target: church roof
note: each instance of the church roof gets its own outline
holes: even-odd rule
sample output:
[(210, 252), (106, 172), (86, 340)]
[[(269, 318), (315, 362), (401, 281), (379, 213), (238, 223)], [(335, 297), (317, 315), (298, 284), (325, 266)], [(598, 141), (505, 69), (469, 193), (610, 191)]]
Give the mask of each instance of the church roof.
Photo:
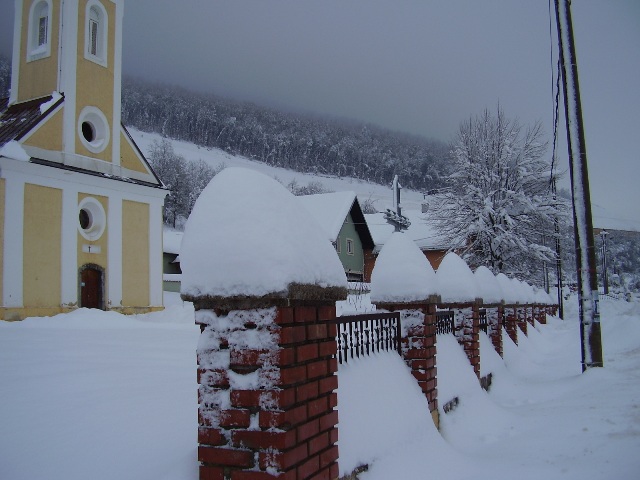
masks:
[[(53, 111), (64, 102), (64, 96), (55, 92), (50, 95), (36, 99), (9, 105), (8, 98), (0, 98), (0, 150), (6, 144), (12, 141), (18, 141), (46, 118), (49, 113)], [(133, 147), (152, 175), (153, 181), (147, 181), (120, 176), (70, 165), (57, 161), (32, 157), (28, 160), (32, 163), (105, 178), (157, 188), (165, 188), (158, 176), (150, 165), (125, 127), (121, 123), (121, 128)]]
[(53, 100), (53, 95), (47, 96), (11, 105), (8, 104), (8, 98), (0, 99), (0, 147), (12, 140), (18, 140), (27, 133), (45, 117), (48, 111), (54, 108), (65, 100), (62, 96), (48, 108), (40, 108)]

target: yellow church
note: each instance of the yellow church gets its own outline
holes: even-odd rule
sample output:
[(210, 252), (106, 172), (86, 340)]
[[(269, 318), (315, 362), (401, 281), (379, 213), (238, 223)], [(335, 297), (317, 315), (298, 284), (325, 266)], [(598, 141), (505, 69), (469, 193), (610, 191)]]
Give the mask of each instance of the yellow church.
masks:
[(10, 97), (0, 101), (0, 320), (18, 320), (30, 316), (51, 315), (82, 307), (133, 313), (162, 309), (162, 209), (167, 191), (153, 171), (121, 122), (121, 61), (124, 0), (15, 0), (15, 19)]

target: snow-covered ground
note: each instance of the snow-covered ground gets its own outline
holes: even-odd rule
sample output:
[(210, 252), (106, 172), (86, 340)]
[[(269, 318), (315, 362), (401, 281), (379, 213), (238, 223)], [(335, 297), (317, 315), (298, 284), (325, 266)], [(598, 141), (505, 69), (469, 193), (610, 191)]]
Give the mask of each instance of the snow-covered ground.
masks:
[[(580, 374), (579, 333), (575, 297), (567, 305), (567, 321), (554, 320), (531, 331), (518, 347), (506, 340), (504, 362), (482, 343), (482, 353), (494, 371), (491, 393), (480, 390), (460, 347), (444, 338), (440, 342), (438, 374), (442, 395), (457, 392), (461, 402), (456, 410), (441, 417), (441, 433), (434, 428), (425, 401), (404, 364), (392, 353), (350, 363), (339, 371), (340, 447), (343, 471), (365, 461), (371, 465), (361, 480), (450, 478), (454, 479), (639, 479), (640, 467), (640, 303), (604, 300), (602, 309), (605, 367)], [(83, 310), (50, 318), (31, 318), (19, 323), (0, 323), (0, 479), (15, 480), (133, 479), (197, 480), (197, 397), (195, 349), (199, 333), (190, 304), (182, 304), (177, 294), (167, 293), (165, 312), (127, 317), (114, 313)]]

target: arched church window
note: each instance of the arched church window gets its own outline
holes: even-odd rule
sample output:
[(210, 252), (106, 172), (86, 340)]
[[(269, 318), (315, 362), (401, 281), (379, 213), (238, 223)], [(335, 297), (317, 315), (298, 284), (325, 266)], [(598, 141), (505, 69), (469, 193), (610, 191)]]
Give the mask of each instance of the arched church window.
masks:
[(85, 29), (85, 57), (90, 60), (103, 66), (107, 67), (107, 45), (108, 23), (108, 17), (106, 11), (101, 3), (96, 0), (90, 0), (87, 4)]
[(50, 56), (51, 50), (51, 0), (37, 0), (32, 3), (30, 10), (28, 28), (27, 53), (27, 61), (32, 61)]

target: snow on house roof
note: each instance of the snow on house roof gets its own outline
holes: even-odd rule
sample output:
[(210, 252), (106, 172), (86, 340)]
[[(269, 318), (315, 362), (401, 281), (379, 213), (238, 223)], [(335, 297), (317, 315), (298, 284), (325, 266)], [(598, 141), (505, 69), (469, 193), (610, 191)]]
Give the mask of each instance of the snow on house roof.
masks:
[(350, 211), (356, 199), (356, 194), (351, 191), (350, 191), (300, 196), (296, 198), (314, 217), (326, 233), (326, 237), (333, 243), (336, 242), (337, 238), (346, 218)]
[(390, 237), (382, 249), (377, 259), (372, 273), (371, 286), (371, 301), (381, 303), (401, 303), (422, 301), (437, 293), (436, 276), (429, 262), (409, 236), (404, 232), (395, 232)]
[(326, 233), (326, 235), (330, 242), (335, 244), (349, 213), (351, 213), (351, 220), (356, 230), (365, 249), (374, 249), (374, 243), (365, 218), (360, 207), (356, 194), (351, 191), (345, 191), (341, 192), (337, 192), (296, 197), (310, 215), (314, 217)]
[(187, 222), (180, 251), (183, 279), (180, 293), (194, 297), (207, 296), (228, 298), (241, 296), (256, 297), (275, 294), (279, 296), (287, 295), (292, 284), (347, 288), (347, 283), (342, 264), (320, 226), (285, 187), (275, 180), (258, 172), (241, 168), (227, 168), (214, 177), (199, 197)]
[[(406, 230), (407, 234), (421, 250), (447, 250), (452, 246), (450, 242), (446, 241), (443, 237), (439, 235), (433, 221), (429, 219), (428, 214), (424, 214), (420, 211), (416, 210), (403, 210), (402, 214), (408, 218), (411, 223), (410, 227)], [(386, 242), (391, 236), (394, 231), (394, 227), (387, 222), (384, 217), (384, 213), (377, 213), (375, 214), (366, 214), (365, 217), (375, 245), (375, 251), (379, 251)]]
[(166, 227), (163, 230), (163, 252), (178, 255), (180, 252), (180, 248), (184, 232), (172, 230)]

